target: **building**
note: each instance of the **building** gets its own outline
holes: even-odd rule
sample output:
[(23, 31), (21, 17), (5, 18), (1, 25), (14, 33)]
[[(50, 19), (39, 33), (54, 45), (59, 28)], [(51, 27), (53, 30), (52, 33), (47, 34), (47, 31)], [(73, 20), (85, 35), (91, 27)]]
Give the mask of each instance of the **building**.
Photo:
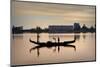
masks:
[(74, 32), (74, 28), (73, 25), (50, 25), (49, 28), (49, 33), (70, 33)]
[(14, 25), (12, 28), (12, 33), (14, 34), (23, 33), (23, 26), (15, 27)]

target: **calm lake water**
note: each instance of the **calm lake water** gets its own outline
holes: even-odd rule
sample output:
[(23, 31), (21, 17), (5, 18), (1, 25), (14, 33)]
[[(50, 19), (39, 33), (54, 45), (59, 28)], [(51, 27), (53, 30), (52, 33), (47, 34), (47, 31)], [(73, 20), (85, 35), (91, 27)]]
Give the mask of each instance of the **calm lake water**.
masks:
[(51, 48), (43, 47), (35, 49), (31, 49), (37, 46), (37, 44), (31, 43), (29, 40), (30, 38), (35, 41), (37, 41), (37, 34), (31, 33), (26, 33), (24, 34), (15, 34), (13, 38), (12, 36), (11, 52), (11, 64), (16, 65), (20, 65), (33, 64), (37, 64), (52, 63), (68, 62), (81, 61), (94, 61), (95, 59), (95, 33), (88, 33), (72, 34), (55, 34), (41, 33), (40, 36), (40, 41), (43, 42), (51, 41), (55, 42), (54, 38), (58, 39), (57, 38), (59, 37), (60, 38), (60, 42), (74, 40), (74, 35), (76, 36), (76, 40), (75, 43), (69, 44), (71, 45), (75, 45), (76, 49), (72, 47), (69, 47), (65, 46), (67, 47), (62, 46), (52, 47)]

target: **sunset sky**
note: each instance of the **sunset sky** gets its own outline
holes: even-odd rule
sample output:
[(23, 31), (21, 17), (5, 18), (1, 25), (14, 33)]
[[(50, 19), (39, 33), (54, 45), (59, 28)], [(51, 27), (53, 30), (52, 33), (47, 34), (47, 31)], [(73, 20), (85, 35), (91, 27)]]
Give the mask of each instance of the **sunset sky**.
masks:
[(12, 25), (19, 26), (23, 26), (25, 28), (35, 28), (33, 27), (40, 26), (42, 28), (48, 27), (48, 25), (74, 25), (72, 24), (76, 22), (80, 23), (81, 27), (83, 24), (87, 24), (85, 25), (89, 27), (92, 26), (96, 25), (95, 24), (95, 6), (88, 6), (74, 5), (56, 4), (44, 3), (28, 2), (23, 2), (13, 1), (12, 4), (12, 18), (11, 22), (12, 20)]

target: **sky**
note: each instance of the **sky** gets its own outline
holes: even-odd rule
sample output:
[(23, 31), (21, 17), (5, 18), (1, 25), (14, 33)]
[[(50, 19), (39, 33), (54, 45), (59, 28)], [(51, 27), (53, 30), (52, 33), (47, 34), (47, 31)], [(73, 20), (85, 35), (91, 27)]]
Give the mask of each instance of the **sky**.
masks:
[(38, 26), (40, 26), (42, 28), (46, 28), (50, 25), (73, 25), (76, 21), (76, 23), (80, 23), (81, 27), (84, 23), (87, 27), (95, 26), (95, 6), (89, 6), (83, 5), (85, 6), (79, 5), (63, 4), (46, 3), (28, 2), (12, 1), (11, 12), (11, 21), (12, 25), (17, 26), (23, 26), (25, 29), (34, 28)]

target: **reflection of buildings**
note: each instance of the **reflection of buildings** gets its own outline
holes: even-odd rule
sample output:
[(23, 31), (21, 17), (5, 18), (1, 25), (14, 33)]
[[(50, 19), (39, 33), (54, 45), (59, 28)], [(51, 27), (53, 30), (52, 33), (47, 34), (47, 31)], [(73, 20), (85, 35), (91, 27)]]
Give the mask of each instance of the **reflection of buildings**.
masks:
[(76, 34), (75, 37), (76, 35), (76, 40), (79, 40), (80, 38), (80, 34)]
[(74, 32), (74, 26), (72, 25), (67, 25), (69, 26), (65, 25), (53, 25), (49, 26), (49, 33), (70, 33)]
[(86, 34), (84, 32), (83, 37), (84, 40), (86, 38)]

